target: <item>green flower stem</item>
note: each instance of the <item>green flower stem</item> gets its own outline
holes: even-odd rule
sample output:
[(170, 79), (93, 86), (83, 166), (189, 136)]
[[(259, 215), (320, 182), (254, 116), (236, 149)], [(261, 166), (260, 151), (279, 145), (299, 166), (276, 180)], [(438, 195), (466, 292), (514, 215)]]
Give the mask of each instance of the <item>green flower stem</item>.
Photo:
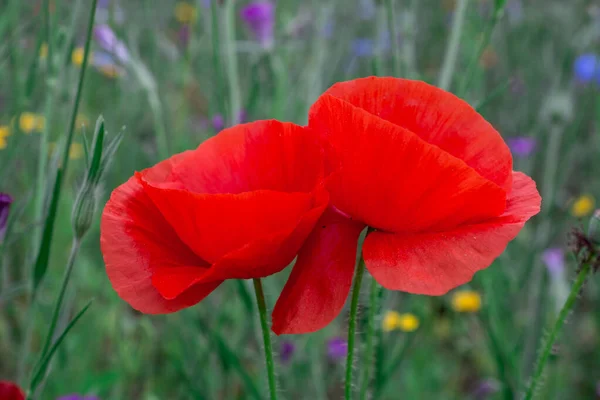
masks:
[(536, 364), (535, 370), (525, 396), (525, 400), (530, 400), (534, 397), (535, 390), (541, 378), (555, 342), (556, 341), (568, 315), (572, 309), (579, 293), (592, 269), (592, 262), (587, 262), (582, 267), (579, 273), (568, 297), (544, 345)]
[(273, 355), (269, 327), (267, 321), (267, 312), (264, 294), (262, 286), (261, 279), (253, 279), (257, 303), (262, 331), (267, 370), (270, 395), (270, 400), (277, 400), (276, 385), (276, 379), (274, 369)]
[(359, 399), (363, 400), (367, 400), (367, 397), (371, 374), (370, 374), (374, 361), (376, 321), (377, 315), (379, 311), (379, 286), (374, 278), (371, 278), (369, 301), (370, 308), (369, 309), (367, 335), (366, 340), (365, 359)]
[(226, 58), (226, 67), (229, 90), (229, 123), (232, 125), (238, 124), (241, 107), (241, 99), (237, 58), (236, 40), (235, 33), (236, 23), (235, 0), (226, 0), (224, 8), (224, 46)]
[(464, 24), (468, 0), (458, 0), (455, 13), (449, 41), (447, 46), (444, 61), (438, 83), (439, 87), (445, 90), (449, 90), (451, 85), (459, 50), (461, 36)]
[(386, 0), (385, 4), (386, 8), (387, 19), (388, 29), (390, 34), (390, 38), (392, 49), (392, 74), (395, 78), (400, 76), (400, 48), (397, 39), (398, 35), (396, 25), (396, 19), (395, 4), (396, 0)]
[[(41, 361), (46, 355), (51, 345), (55, 332), (58, 319), (59, 318), (67, 287), (73, 270), (74, 264), (80, 248), (80, 242), (77, 238), (73, 239), (70, 253), (65, 272), (64, 273), (59, 294), (56, 301), (53, 312), (51, 321), (39, 359)], [(38, 364), (34, 370), (34, 374), (35, 374), (40, 365)]]
[(345, 399), (350, 400), (352, 397), (352, 378), (354, 355), (355, 339), (358, 305), (360, 288), (365, 268), (364, 260), (361, 258), (355, 273), (352, 291), (350, 314), (348, 329), (348, 343), (345, 380)]

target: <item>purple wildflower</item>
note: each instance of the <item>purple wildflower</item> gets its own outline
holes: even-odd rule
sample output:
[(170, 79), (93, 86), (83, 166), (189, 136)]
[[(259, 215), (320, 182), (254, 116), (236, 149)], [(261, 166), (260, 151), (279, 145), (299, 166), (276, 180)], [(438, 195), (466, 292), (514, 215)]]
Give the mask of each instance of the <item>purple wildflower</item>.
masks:
[(574, 63), (574, 72), (576, 80), (581, 83), (587, 83), (591, 81), (599, 71), (600, 67), (600, 63), (597, 56), (595, 54), (587, 53), (588, 54), (583, 54), (577, 57)]
[(522, 136), (522, 137), (507, 138), (507, 143), (513, 154), (514, 155), (520, 157), (526, 157), (530, 155), (535, 151), (537, 143), (536, 144), (536, 139), (529, 137)]
[(506, 12), (510, 23), (516, 24), (522, 21), (524, 16), (523, 5), (521, 0), (510, 0), (506, 6)]
[(482, 400), (487, 398), (495, 393), (499, 390), (499, 386), (498, 382), (492, 379), (484, 379), (479, 382), (475, 388), (472, 393), (474, 398), (478, 400)]
[(189, 24), (185, 24), (180, 27), (180, 28), (178, 32), (178, 36), (179, 40), (183, 47), (187, 47), (188, 46), (191, 34), (191, 30)]
[(11, 204), (13, 201), (12, 197), (8, 194), (0, 192), (0, 241), (2, 241), (4, 237)]
[(293, 342), (289, 341), (283, 341), (282, 343), (281, 341), (280, 354), (280, 359), (282, 363), (286, 363), (289, 362), (295, 351), (295, 345)]
[(213, 116), (211, 122), (213, 127), (215, 131), (220, 131), (224, 128), (225, 124), (225, 121), (222, 115), (218, 114), (217, 114)]
[(353, 54), (357, 57), (368, 57), (373, 55), (374, 49), (374, 45), (373, 40), (366, 38), (356, 38), (352, 43), (352, 48)]
[(213, 0), (202, 0), (201, 3), (202, 7), (206, 9), (209, 9), (211, 6), (211, 1)]
[(564, 251), (560, 248), (549, 248), (544, 251), (542, 255), (542, 259), (548, 270), (552, 276), (559, 276), (564, 272), (565, 266)]
[(336, 361), (345, 358), (347, 354), (348, 346), (347, 341), (340, 337), (336, 337), (328, 340), (327, 345), (327, 352), (328, 356), (332, 361)]
[(275, 5), (269, 1), (253, 1), (241, 10), (241, 16), (255, 36), (256, 40), (260, 43), (263, 48), (269, 49), (273, 46), (274, 42), (275, 12)]
[(101, 9), (105, 9), (109, 7), (110, 3), (110, 0), (98, 0), (97, 3), (97, 8)]
[(108, 52), (112, 53), (121, 63), (127, 63), (129, 59), (129, 53), (124, 43), (119, 40), (118, 39), (112, 29), (108, 25), (104, 24), (94, 26), (94, 37), (98, 44), (102, 48)]

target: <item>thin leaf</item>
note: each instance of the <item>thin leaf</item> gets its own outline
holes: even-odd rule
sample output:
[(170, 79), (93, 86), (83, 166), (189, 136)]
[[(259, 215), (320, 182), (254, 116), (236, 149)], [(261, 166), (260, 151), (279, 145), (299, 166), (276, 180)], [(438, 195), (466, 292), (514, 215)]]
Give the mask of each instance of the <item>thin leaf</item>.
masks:
[(33, 394), (46, 373), (51, 359), (70, 331), (81, 318), (89, 308), (94, 300), (90, 300), (84, 307), (72, 320), (50, 348), (48, 352), (38, 364), (38, 367), (33, 371), (35, 371), (29, 387), (29, 392)]

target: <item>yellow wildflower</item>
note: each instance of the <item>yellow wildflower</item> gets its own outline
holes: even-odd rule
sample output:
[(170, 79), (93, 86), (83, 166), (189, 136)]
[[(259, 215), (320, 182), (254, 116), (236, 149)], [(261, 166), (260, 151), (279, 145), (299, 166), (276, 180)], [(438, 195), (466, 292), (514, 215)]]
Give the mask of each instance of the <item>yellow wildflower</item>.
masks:
[(84, 149), (82, 144), (80, 143), (72, 143), (69, 150), (69, 158), (72, 160), (76, 160), (81, 158), (84, 154)]
[(595, 205), (595, 201), (594, 197), (588, 194), (584, 194), (579, 197), (572, 205), (571, 210), (572, 215), (579, 218), (587, 216), (594, 210)]
[(89, 127), (90, 123), (90, 122), (89, 118), (85, 115), (81, 113), (79, 113), (76, 117), (76, 123), (75, 121), (76, 127), (76, 128), (85, 127)]
[(400, 314), (400, 319), (398, 322), (398, 327), (401, 331), (406, 332), (412, 332), (419, 328), (420, 322), (418, 317), (410, 313)]
[(39, 55), (40, 59), (46, 59), (48, 55), (48, 45), (45, 43), (44, 43), (40, 46)]
[(481, 307), (482, 300), (480, 295), (478, 292), (470, 290), (462, 290), (454, 293), (452, 297), (452, 306), (455, 311), (460, 312), (477, 312)]
[(32, 133), (32, 132), (36, 131), (40, 132), (44, 130), (45, 126), (45, 118), (44, 116), (29, 112), (24, 112), (20, 115), (19, 122), (19, 128), (23, 133), (28, 134)]
[(0, 149), (3, 149), (7, 147), (7, 137), (10, 136), (11, 132), (10, 131), (10, 127), (5, 125), (0, 125)]
[(401, 314), (395, 311), (388, 311), (384, 316), (382, 323), (382, 329), (387, 332), (397, 329), (406, 332), (412, 332), (416, 330), (419, 326), (419, 319), (413, 314), (409, 313)]
[(178, 2), (175, 7), (174, 14), (177, 21), (183, 24), (189, 24), (195, 22), (197, 15), (197, 11), (194, 6), (187, 2)]
[[(77, 66), (81, 66), (83, 64), (84, 56), (85, 51), (83, 47), (78, 47), (73, 50), (72, 55), (72, 63)], [(93, 58), (93, 54), (89, 54), (89, 61), (91, 62)]]
[(126, 74), (123, 68), (118, 67), (114, 65), (106, 65), (98, 67), (99, 72), (106, 77), (114, 79), (122, 76)]

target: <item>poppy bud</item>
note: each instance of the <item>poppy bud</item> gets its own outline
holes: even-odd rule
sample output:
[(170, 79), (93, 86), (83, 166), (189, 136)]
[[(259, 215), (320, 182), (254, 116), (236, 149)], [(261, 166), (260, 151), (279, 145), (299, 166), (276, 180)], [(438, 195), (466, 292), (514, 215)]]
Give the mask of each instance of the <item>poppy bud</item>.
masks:
[(72, 223), (76, 238), (81, 239), (89, 229), (92, 223), (96, 208), (95, 190), (94, 185), (84, 184), (76, 198), (75, 205), (72, 211)]
[(590, 220), (588, 230), (588, 237), (592, 242), (596, 244), (600, 244), (600, 209), (597, 209), (593, 214)]

